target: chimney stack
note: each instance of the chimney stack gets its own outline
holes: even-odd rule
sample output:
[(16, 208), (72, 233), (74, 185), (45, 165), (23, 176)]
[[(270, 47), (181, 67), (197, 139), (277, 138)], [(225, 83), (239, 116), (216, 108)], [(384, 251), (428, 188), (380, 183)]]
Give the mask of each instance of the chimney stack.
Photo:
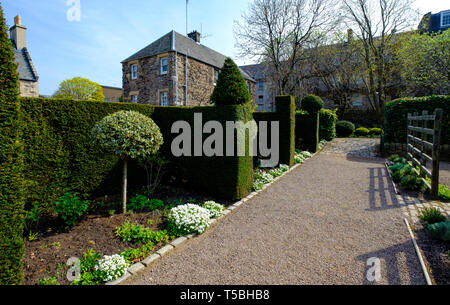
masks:
[(10, 38), (13, 42), (17, 50), (22, 50), (20, 49), (26, 48), (26, 30), (28, 29), (21, 24), (21, 19), (20, 15), (17, 15), (14, 19), (14, 26), (11, 27), (10, 32)]
[(199, 32), (195, 31), (194, 31), (188, 34), (189, 39), (190, 38), (196, 42), (200, 44), (200, 38), (201, 36)]

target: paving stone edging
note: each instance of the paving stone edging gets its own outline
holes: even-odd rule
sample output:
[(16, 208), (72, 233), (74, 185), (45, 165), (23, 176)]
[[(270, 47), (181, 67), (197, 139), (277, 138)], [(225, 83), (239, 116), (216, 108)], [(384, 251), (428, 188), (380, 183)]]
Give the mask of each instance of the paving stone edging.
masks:
[[(159, 260), (189, 240), (194, 238), (199, 235), (195, 233), (180, 237), (179, 237), (157, 251), (153, 254), (142, 261), (129, 267), (123, 276), (117, 280), (105, 283), (105, 285), (118, 285), (124, 282)], [(234, 211), (248, 201), (266, 190), (270, 186), (278, 181), (283, 177), (296, 169), (321, 152), (327, 144), (324, 144), (322, 148), (312, 155), (312, 157), (307, 159), (302, 163), (297, 164), (289, 168), (289, 170), (285, 172), (280, 176), (276, 178), (270, 183), (264, 185), (261, 190), (252, 192), (245, 198), (229, 206), (219, 218), (213, 219), (210, 220), (210, 225), (207, 230), (212, 228), (216, 224)]]

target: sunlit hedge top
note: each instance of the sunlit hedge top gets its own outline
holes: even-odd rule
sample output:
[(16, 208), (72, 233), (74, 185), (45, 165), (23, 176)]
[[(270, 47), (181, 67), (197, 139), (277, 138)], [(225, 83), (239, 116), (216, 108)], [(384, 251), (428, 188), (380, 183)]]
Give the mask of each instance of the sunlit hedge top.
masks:
[(95, 144), (100, 146), (107, 151), (115, 154), (123, 158), (130, 158), (134, 159), (155, 154), (163, 143), (163, 138), (160, 129), (152, 119), (135, 111), (120, 111), (106, 117), (96, 124), (92, 130), (92, 140)]

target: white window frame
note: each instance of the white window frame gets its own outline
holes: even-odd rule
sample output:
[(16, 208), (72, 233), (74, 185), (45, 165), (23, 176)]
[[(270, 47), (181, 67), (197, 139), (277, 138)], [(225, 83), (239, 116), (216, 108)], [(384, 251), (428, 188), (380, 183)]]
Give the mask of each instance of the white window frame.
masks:
[(131, 95), (131, 103), (138, 103), (138, 96), (136, 95)]
[(215, 87), (217, 84), (218, 79), (219, 71), (218, 69), (213, 69), (213, 82)]
[(132, 80), (136, 80), (138, 77), (138, 64), (132, 64), (131, 67), (131, 78)]
[[(169, 99), (168, 92), (161, 92), (160, 95), (160, 105), (163, 106), (169, 106)], [(165, 97), (165, 102), (163, 101), (163, 97)]]
[[(168, 57), (165, 57), (160, 59), (160, 74), (162, 75), (166, 75), (168, 72)], [(166, 71), (163, 71), (163, 67), (165, 66), (166, 67)], [(166, 61), (166, 65), (163, 65), (163, 61)]]
[(446, 10), (448, 11), (441, 12), (441, 18), (440, 27), (449, 27), (450, 25), (450, 21), (449, 19), (449, 23), (445, 24), (444, 23), (444, 16), (449, 16), (450, 19), (450, 11), (450, 10)]
[(264, 81), (258, 81), (258, 85), (257, 83), (258, 87), (258, 90), (264, 90), (264, 85), (265, 85)]
[(259, 94), (257, 101), (257, 105), (262, 106), (264, 105), (264, 96), (260, 95)]

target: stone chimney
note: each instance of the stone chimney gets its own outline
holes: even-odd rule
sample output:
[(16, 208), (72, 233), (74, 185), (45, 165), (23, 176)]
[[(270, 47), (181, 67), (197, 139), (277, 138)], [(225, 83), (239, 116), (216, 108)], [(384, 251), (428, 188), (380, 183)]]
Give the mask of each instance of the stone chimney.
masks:
[(195, 42), (200, 43), (200, 40), (201, 36), (199, 32), (195, 31), (194, 31), (188, 34), (189, 39), (190, 38), (195, 41)]
[(354, 37), (353, 31), (352, 29), (348, 29), (347, 31), (348, 39), (348, 43), (352, 42)]
[(27, 28), (22, 25), (21, 22), (21, 18), (19, 15), (14, 18), (14, 25), (10, 30), (10, 38), (13, 42), (17, 50), (22, 50), (20, 49), (26, 48), (26, 32)]

